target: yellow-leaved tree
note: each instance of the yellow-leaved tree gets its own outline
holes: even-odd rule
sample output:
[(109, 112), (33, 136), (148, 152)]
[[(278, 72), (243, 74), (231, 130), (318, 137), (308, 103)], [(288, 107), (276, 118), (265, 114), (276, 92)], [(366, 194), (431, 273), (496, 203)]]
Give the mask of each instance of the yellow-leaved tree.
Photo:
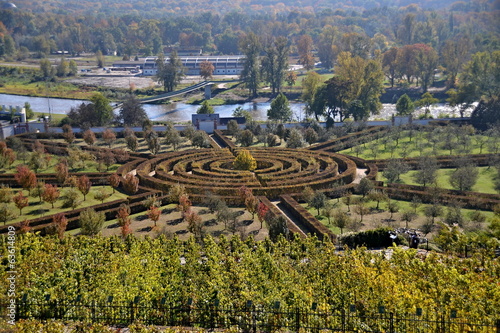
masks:
[(247, 150), (241, 150), (235, 159), (233, 164), (235, 169), (240, 170), (254, 171), (257, 167), (257, 165), (256, 161), (249, 151)]

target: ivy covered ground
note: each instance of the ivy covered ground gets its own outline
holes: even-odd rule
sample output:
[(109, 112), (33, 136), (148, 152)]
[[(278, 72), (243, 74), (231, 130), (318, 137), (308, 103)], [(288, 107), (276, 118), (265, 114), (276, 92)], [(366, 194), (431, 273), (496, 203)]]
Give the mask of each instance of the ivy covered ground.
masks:
[[(42, 237), (32, 234), (23, 234), (16, 237), (16, 270), (23, 273), (17, 276), (16, 292), (19, 297), (25, 295), (29, 301), (43, 301), (48, 294), (52, 300), (71, 301), (80, 296), (82, 301), (104, 302), (112, 295), (115, 302), (130, 301), (139, 296), (147, 304), (165, 297), (167, 304), (176, 304), (190, 298), (196, 303), (210, 302), (216, 297), (224, 305), (244, 306), (249, 299), (255, 304), (269, 305), (279, 300), (284, 305), (296, 306), (303, 309), (310, 309), (313, 302), (336, 308), (346, 308), (353, 303), (361, 313), (376, 313), (379, 306), (384, 305), (388, 311), (397, 314), (414, 313), (417, 307), (431, 314), (452, 309), (457, 311), (457, 317), (475, 320), (493, 320), (500, 317), (500, 263), (487, 251), (478, 251), (466, 259), (436, 254), (418, 255), (416, 251), (397, 248), (383, 252), (371, 252), (361, 249), (338, 252), (333, 244), (321, 242), (314, 238), (255, 242), (251, 237), (243, 241), (237, 236), (229, 238), (222, 236), (217, 242), (208, 236), (201, 245), (192, 238), (185, 242), (161, 236), (155, 239), (128, 236), (125, 240), (119, 237)], [(3, 291), (8, 290), (7, 271), (1, 271), (0, 286)], [(1, 244), (2, 265), (6, 265), (7, 244)], [(6, 291), (1, 292), (0, 303), (8, 301)]]

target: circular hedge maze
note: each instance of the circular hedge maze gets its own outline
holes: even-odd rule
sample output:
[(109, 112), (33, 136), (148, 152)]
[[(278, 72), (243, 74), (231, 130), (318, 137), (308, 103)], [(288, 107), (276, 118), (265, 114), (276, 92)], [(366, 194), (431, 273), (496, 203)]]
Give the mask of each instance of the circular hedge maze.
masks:
[(182, 184), (193, 199), (200, 199), (209, 192), (225, 197), (237, 196), (238, 189), (243, 185), (251, 189), (255, 195), (264, 196), (274, 200), (281, 194), (299, 193), (309, 186), (313, 189), (327, 189), (336, 184), (349, 184), (356, 178), (356, 163), (347, 156), (323, 151), (315, 151), (304, 149), (266, 148), (248, 148), (257, 163), (257, 169), (253, 172), (233, 169), (233, 162), (240, 148), (235, 148), (232, 153), (229, 149), (198, 149), (164, 154), (152, 159), (144, 161), (135, 167), (142, 186), (148, 187), (167, 192), (170, 187), (177, 184)]

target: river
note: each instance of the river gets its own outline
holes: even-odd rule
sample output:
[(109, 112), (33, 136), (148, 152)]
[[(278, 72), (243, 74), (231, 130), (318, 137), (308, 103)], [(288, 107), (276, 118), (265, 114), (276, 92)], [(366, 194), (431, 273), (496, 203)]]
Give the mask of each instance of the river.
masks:
[[(63, 99), (36, 97), (0, 94), (0, 105), (11, 106), (23, 106), (25, 102), (30, 103), (32, 109), (36, 112), (59, 114), (66, 114), (72, 107), (76, 107), (82, 103), (88, 103), (88, 101), (68, 99)], [(144, 108), (149, 118), (154, 121), (162, 121), (185, 122), (191, 120), (191, 115), (195, 113), (199, 106), (183, 103), (172, 103), (168, 104), (143, 104)], [(269, 102), (260, 103), (248, 102), (250, 103), (214, 106), (214, 111), (224, 117), (230, 117), (235, 109), (240, 106), (245, 110), (248, 110), (256, 120), (267, 120), (267, 110), (271, 107)], [(438, 104), (431, 107), (430, 112), (433, 118), (448, 117), (460, 117), (458, 107), (452, 107), (446, 104)], [(383, 108), (379, 115), (371, 116), (369, 120), (382, 120), (389, 119), (396, 111), (394, 104), (383, 104)], [(291, 108), (295, 119), (301, 120), (305, 117), (304, 109), (305, 103), (290, 103)], [(418, 109), (415, 113), (416, 117), (424, 111)], [(466, 111), (466, 116), (470, 115), (472, 108)]]

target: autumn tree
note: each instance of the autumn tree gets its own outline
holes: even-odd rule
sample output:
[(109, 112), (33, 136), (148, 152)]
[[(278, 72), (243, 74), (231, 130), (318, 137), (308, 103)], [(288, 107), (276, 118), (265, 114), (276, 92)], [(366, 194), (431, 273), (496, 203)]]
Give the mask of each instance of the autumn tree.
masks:
[(109, 180), (110, 185), (113, 189), (113, 193), (115, 193), (116, 190), (119, 186), (121, 182), (121, 178), (118, 174), (114, 173), (108, 177), (108, 182)]
[(64, 238), (64, 234), (66, 230), (68, 222), (68, 220), (64, 214), (63, 213), (59, 213), (59, 214), (54, 215), (52, 220), (53, 222), (54, 227), (55, 225), (57, 236), (58, 234), (59, 239), (63, 239)]
[(242, 149), (243, 150), (239, 151), (233, 163), (235, 169), (240, 170), (254, 171), (257, 167), (257, 163), (256, 161), (248, 150)]
[(192, 203), (191, 202), (189, 199), (189, 197), (187, 194), (183, 194), (179, 197), (179, 201), (176, 209), (182, 213), (183, 215), (188, 212), (191, 208)]
[(87, 145), (92, 146), (94, 145), (96, 141), (96, 137), (95, 134), (91, 129), (87, 129), (83, 134), (83, 139), (84, 141)]
[(397, 70), (397, 63), (396, 61), (398, 52), (398, 48), (394, 47), (393, 47), (383, 53), (382, 58), (382, 64), (384, 72), (387, 78), (390, 80), (391, 88), (394, 87), (394, 83), (397, 78), (398, 78), (399, 74)]
[(62, 161), (55, 165), (56, 176), (57, 182), (60, 184), (64, 184), (69, 175), (69, 169), (66, 160), (63, 161), (65, 162)]
[[(302, 82), (302, 93), (301, 98), (306, 104), (305, 110), (307, 115), (310, 116), (314, 115), (317, 121), (323, 113), (324, 100), (320, 99), (316, 101), (316, 98), (320, 96), (320, 94), (316, 95), (322, 84), (322, 78), (318, 73), (314, 71), (309, 71), (306, 75)], [(321, 110), (316, 110), (318, 107), (318, 102), (322, 105), (318, 108)]]
[(203, 235), (203, 227), (202, 218), (195, 212), (191, 210), (184, 214), (184, 220), (188, 225), (187, 230), (192, 233), (194, 234), (195, 238), (199, 241), (200, 241)]
[(122, 182), (124, 189), (127, 193), (133, 194), (137, 192), (138, 190), (139, 183), (139, 179), (132, 174), (128, 173), (124, 178), (124, 180)]
[(200, 75), (204, 80), (208, 80), (212, 78), (213, 73), (215, 69), (214, 64), (209, 61), (204, 60), (200, 65)]
[(77, 186), (78, 190), (82, 193), (84, 197), (84, 201), (86, 200), (86, 196), (89, 192), (91, 188), (92, 184), (92, 183), (88, 177), (85, 175), (83, 175), (78, 178)]
[(71, 126), (68, 124), (66, 124), (62, 126), (63, 133), (62, 135), (64, 139), (68, 144), (72, 144), (73, 143), (75, 139), (75, 135), (73, 131)]
[(22, 209), (28, 206), (29, 205), (29, 201), (28, 197), (24, 196), (21, 190), (13, 197), (13, 201), (15, 205), (19, 210), (19, 214), (22, 215)]
[(297, 49), (299, 56), (299, 63), (304, 66), (304, 68), (308, 71), (314, 68), (315, 60), (312, 52), (313, 44), (313, 40), (309, 35), (305, 34), (298, 39), (297, 44)]
[(131, 211), (129, 206), (125, 204), (121, 204), (117, 211), (116, 219), (118, 220), (118, 223), (121, 228), (123, 238), (124, 237), (131, 233), (130, 225), (131, 223), (130, 215)]
[(339, 43), (340, 33), (338, 28), (330, 25), (323, 26), (323, 28), (319, 36), (318, 44), (317, 46), (319, 59), (322, 67), (328, 69), (332, 68), (336, 59), (339, 49), (338, 47)]
[(335, 214), (333, 218), (333, 224), (340, 229), (342, 235), (344, 229), (348, 226), (351, 221), (351, 219), (347, 213), (342, 211), (338, 210)]
[(264, 203), (260, 202), (259, 203), (257, 209), (257, 216), (261, 225), (260, 224), (260, 228), (261, 230), (263, 226), (263, 222), (265, 221), (267, 214), (268, 216), (269, 209)]
[(112, 144), (116, 141), (116, 135), (114, 131), (108, 128), (102, 133), (102, 137), (104, 141), (105, 141), (109, 148), (111, 148)]
[(9, 203), (12, 201), (13, 193), (11, 188), (7, 186), (3, 185), (1, 185), (0, 188), (0, 203)]
[(17, 182), (23, 189), (27, 190), (30, 194), (32, 189), (36, 186), (37, 182), (37, 178), (35, 173), (28, 168), (27, 166), (23, 165), (19, 165), (16, 169), (17, 171), (14, 177)]
[(52, 208), (54, 208), (54, 204), (58, 199), (60, 195), (60, 192), (57, 186), (50, 184), (46, 184), (45, 183), (44, 188), (42, 195), (43, 201), (51, 204)]
[(159, 219), (161, 215), (161, 211), (158, 207), (154, 206), (152, 206), (148, 209), (147, 214), (148, 218), (152, 220), (154, 223), (154, 227), (156, 228), (157, 226), (157, 222)]

